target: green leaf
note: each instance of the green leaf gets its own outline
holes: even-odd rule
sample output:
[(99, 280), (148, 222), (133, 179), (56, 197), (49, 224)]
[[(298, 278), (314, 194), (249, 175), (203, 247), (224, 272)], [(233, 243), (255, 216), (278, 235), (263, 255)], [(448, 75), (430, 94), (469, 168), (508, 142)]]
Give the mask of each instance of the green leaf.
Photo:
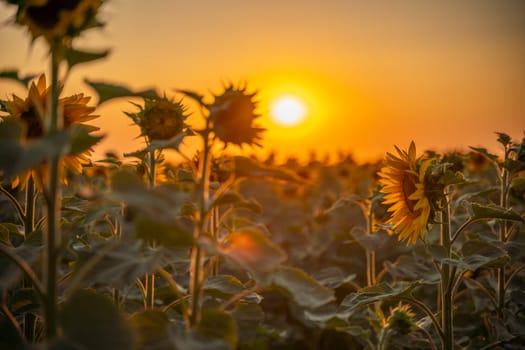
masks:
[(237, 325), (233, 317), (223, 310), (206, 308), (202, 312), (201, 319), (197, 327), (197, 332), (201, 335), (205, 337), (222, 339), (229, 344), (232, 349), (235, 349), (237, 345), (238, 339)]
[(159, 248), (154, 250), (145, 247), (142, 241), (138, 241), (128, 242), (123, 239), (117, 242), (114, 240), (102, 241), (94, 244), (89, 248), (76, 249), (78, 258), (72, 278), (83, 286), (87, 286), (98, 284), (109, 285), (113, 287), (121, 287), (128, 286), (133, 283), (139, 277), (156, 270), (161, 263), (163, 250)]
[(16, 70), (8, 70), (4, 71), (0, 71), (0, 79), (6, 79), (13, 80), (21, 84), (25, 87), (27, 87), (30, 81), (36, 77), (38, 75), (28, 75), (24, 77), (19, 76), (19, 72)]
[[(72, 128), (60, 131), (25, 144), (14, 139), (20, 135), (21, 130), (18, 124), (7, 120), (0, 123), (0, 155), (0, 169), (3, 169), (8, 177), (16, 175), (28, 169), (35, 168), (52, 157), (54, 156), (70, 154), (73, 146), (75, 151), (84, 150), (86, 146), (92, 145), (99, 141), (98, 137), (87, 136), (77, 128)], [(14, 133), (8, 138), (3, 138), (9, 131)]]
[(512, 180), (511, 185), (512, 190), (520, 194), (525, 194), (525, 177), (517, 177)]
[(85, 83), (92, 87), (95, 90), (99, 97), (99, 101), (98, 104), (101, 104), (112, 99), (126, 97), (158, 98), (159, 97), (157, 93), (154, 89), (150, 89), (139, 91), (133, 91), (127, 87), (120, 85), (115, 85), (107, 83), (94, 81), (85, 78)]
[(231, 233), (225, 236), (218, 251), (223, 255), (231, 259), (244, 268), (251, 272), (256, 273), (258, 272), (267, 273), (272, 271), (286, 259), (286, 254), (280, 247), (267, 238), (265, 234), (253, 228), (249, 228), (241, 231)]
[(169, 336), (170, 321), (165, 313), (158, 310), (150, 310), (134, 313), (130, 318), (131, 325), (136, 330), (136, 334), (138, 334), (138, 344), (137, 348), (142, 349), (155, 347), (159, 348), (160, 344), (164, 344), (168, 340)]
[(516, 221), (524, 221), (524, 219), (517, 213), (511, 209), (505, 209), (501, 207), (497, 206), (487, 206), (475, 203), (470, 203), (473, 214), (471, 218), (474, 219), (500, 219)]
[(335, 266), (329, 266), (312, 275), (320, 284), (328, 288), (334, 289), (339, 287), (342, 285), (352, 281), (356, 278), (356, 274), (348, 274), (343, 272), (339, 267)]
[(457, 259), (443, 259), (442, 261), (451, 265), (456, 266), (464, 270), (470, 270), (474, 271), (483, 267), (490, 268), (503, 267), (510, 259), (505, 250), (485, 241), (479, 240), (468, 240), (462, 245), (461, 252), (463, 256)]
[(93, 61), (107, 57), (111, 50), (107, 50), (96, 52), (91, 52), (87, 51), (77, 50), (71, 47), (66, 48), (64, 53), (64, 57), (70, 69), (71, 68), (76, 65)]
[(503, 163), (503, 167), (507, 169), (511, 174), (514, 174), (519, 172), (525, 170), (525, 161), (520, 160), (506, 159)]
[(89, 150), (104, 138), (104, 136), (95, 136), (90, 134), (86, 129), (80, 126), (74, 128), (72, 132), (72, 136), (71, 140), (70, 149), (68, 153), (70, 155), (75, 155)]
[(353, 227), (350, 232), (350, 234), (363, 248), (371, 251), (375, 251), (381, 247), (385, 243), (384, 239), (382, 239), (380, 235), (376, 234), (368, 234), (364, 232), (361, 228), (357, 227)]
[(506, 146), (510, 144), (511, 142), (511, 137), (508, 135), (504, 133), (500, 132), (496, 132), (496, 133), (498, 136), (497, 141), (503, 145), (504, 146)]
[(410, 283), (404, 282), (399, 282), (396, 286), (392, 287), (385, 283), (381, 283), (370, 287), (364, 288), (355, 293), (349, 294), (341, 303), (340, 308), (338, 313), (340, 317), (346, 319), (363, 307), (372, 303), (389, 300), (396, 300), (406, 298), (412, 298), (412, 291), (422, 283), (418, 281)]
[(135, 157), (143, 160), (145, 154), (152, 151), (166, 149), (178, 149), (186, 137), (194, 135), (193, 131), (190, 129), (186, 129), (181, 132), (173, 137), (167, 140), (153, 140), (143, 149), (134, 152), (124, 153), (124, 157)]
[(260, 305), (253, 303), (247, 303), (241, 302), (237, 303), (231, 313), (232, 317), (235, 319), (237, 326), (239, 338), (241, 342), (246, 341), (254, 340), (257, 334), (257, 330), (259, 326), (264, 320), (264, 312)]
[(207, 106), (204, 102), (204, 96), (196, 92), (188, 90), (180, 89), (175, 89), (176, 91), (181, 93), (186, 96), (192, 99), (198, 103), (202, 106), (207, 108)]
[(216, 298), (226, 299), (238, 294), (245, 290), (244, 286), (235, 276), (227, 275), (219, 275), (215, 276), (211, 276), (206, 279), (202, 287), (203, 292), (207, 295), (212, 296)]
[(327, 303), (334, 299), (334, 293), (332, 290), (325, 287), (308, 275), (302, 270), (291, 267), (281, 266), (273, 273), (272, 284), (287, 291), (294, 301), (299, 305), (303, 307), (314, 308), (318, 307)]
[(440, 177), (439, 183), (443, 185), (450, 185), (463, 184), (467, 182), (465, 178), (463, 173), (458, 171), (458, 172), (453, 173), (450, 171), (446, 171), (448, 172), (445, 172), (441, 178)]
[(493, 154), (488, 152), (486, 148), (476, 147), (471, 147), (469, 148), (481, 154), (487, 158), (492, 161), (496, 161), (498, 158), (497, 156)]
[(63, 328), (64, 336), (71, 341), (75, 343), (80, 347), (88, 349), (107, 350), (119, 349), (123, 350), (130, 349), (134, 349), (134, 334), (130, 326), (125, 320), (113, 302), (108, 298), (91, 290), (79, 290), (64, 302), (61, 306), (60, 317)]
[(244, 199), (243, 196), (239, 193), (234, 191), (230, 191), (228, 192), (222, 193), (219, 197), (215, 198), (211, 206), (210, 207), (220, 206), (227, 205), (233, 205), (241, 202), (245, 200)]
[(162, 222), (158, 220), (153, 220), (142, 217), (138, 217), (135, 221), (135, 228), (136, 236), (139, 238), (149, 242), (154, 242), (167, 247), (178, 248), (191, 247), (193, 244), (193, 234), (191, 230), (174, 221), (170, 222)]

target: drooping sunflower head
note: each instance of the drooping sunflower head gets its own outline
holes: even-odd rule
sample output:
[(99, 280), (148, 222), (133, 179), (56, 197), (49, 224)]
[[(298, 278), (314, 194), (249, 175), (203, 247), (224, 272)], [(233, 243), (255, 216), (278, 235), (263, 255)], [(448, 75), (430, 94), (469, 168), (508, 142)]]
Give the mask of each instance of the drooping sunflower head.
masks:
[(237, 88), (230, 84), (221, 95), (215, 96), (214, 102), (210, 108), (210, 113), (209, 117), (212, 123), (213, 133), (226, 145), (230, 143), (240, 146), (244, 144), (261, 146), (259, 142), (262, 137), (262, 133), (265, 129), (255, 125), (255, 119), (260, 116), (255, 111), (257, 106), (254, 100), (256, 93), (248, 94), (245, 88)]
[(17, 10), (16, 22), (27, 27), (34, 40), (42, 35), (49, 43), (61, 38), (66, 39), (75, 37), (85, 30), (99, 25), (96, 19), (96, 15), (102, 3), (102, 0), (29, 0), (22, 3)]
[(150, 142), (154, 140), (168, 140), (180, 134), (188, 126), (184, 123), (188, 116), (185, 108), (180, 101), (173, 101), (165, 97), (152, 99), (145, 99), (144, 107), (138, 106), (141, 110), (136, 113), (126, 113), (141, 129), (141, 134)]
[[(48, 112), (48, 100), (50, 92), (50, 87), (46, 87), (46, 80), (45, 75), (41, 75), (36, 83), (32, 82), (29, 89), (28, 96), (24, 99), (13, 94), (13, 99), (4, 102), (5, 108), (8, 114), (5, 118), (10, 118), (21, 121), (25, 128), (24, 142), (30, 142), (35, 141), (41, 138), (45, 135), (45, 119)], [(78, 125), (83, 126), (89, 133), (99, 129), (83, 123), (96, 118), (99, 116), (91, 114), (96, 109), (87, 105), (91, 98), (81, 93), (59, 99), (58, 104), (60, 111), (59, 115), (63, 117), (62, 123), (64, 128), (68, 128)], [(88, 164), (91, 148), (81, 153), (65, 155), (62, 159), (61, 170), (61, 181), (67, 184), (67, 175), (68, 171), (74, 174), (81, 173), (83, 164)], [(20, 185), (23, 190), (30, 176), (32, 177), (39, 188), (47, 181), (47, 165), (44, 163), (34, 169), (31, 169), (17, 176), (12, 182), (12, 186), (16, 187)]]
[(386, 321), (388, 327), (398, 333), (403, 334), (408, 334), (416, 328), (416, 324), (414, 320), (415, 314), (411, 310), (409, 305), (400, 304), (394, 308), (390, 310), (390, 315)]
[(430, 164), (430, 160), (417, 159), (415, 145), (412, 141), (408, 151), (403, 151), (396, 147), (397, 155), (387, 153), (385, 164), (378, 173), (379, 177), (379, 182), (382, 187), (380, 192), (384, 194), (384, 198), (383, 203), (388, 206), (388, 212), (392, 213), (386, 223), (391, 224), (393, 233), (397, 234), (399, 240), (404, 241), (408, 244), (412, 244), (416, 243), (417, 239), (424, 237), (431, 210), (430, 204), (425, 191), (425, 174)]

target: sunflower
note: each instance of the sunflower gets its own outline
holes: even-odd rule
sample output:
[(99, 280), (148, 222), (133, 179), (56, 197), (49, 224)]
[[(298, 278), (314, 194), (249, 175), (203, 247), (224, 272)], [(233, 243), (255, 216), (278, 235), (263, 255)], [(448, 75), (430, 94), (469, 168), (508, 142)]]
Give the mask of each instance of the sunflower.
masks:
[(394, 308), (390, 310), (390, 315), (386, 321), (389, 328), (401, 334), (408, 334), (412, 331), (417, 328), (417, 326), (414, 320), (415, 316), (415, 313), (411, 311), (410, 305), (407, 305), (400, 304)]
[(160, 98), (146, 99), (144, 107), (138, 106), (141, 110), (137, 113), (126, 113), (141, 129), (141, 134), (150, 142), (156, 140), (168, 140), (182, 133), (187, 126), (185, 122), (188, 116), (186, 113), (186, 108), (182, 105), (180, 101), (176, 102), (164, 97)]
[[(25, 133), (24, 137), (25, 141), (30, 142), (42, 138), (45, 134), (45, 128), (43, 119), (47, 112), (47, 103), (50, 92), (50, 88), (46, 86), (46, 80), (45, 75), (41, 75), (36, 83), (32, 82), (26, 100), (14, 95), (11, 101), (5, 101), (5, 107), (9, 114), (4, 118), (13, 118), (21, 121), (25, 126)], [(60, 113), (63, 117), (63, 124), (64, 128), (68, 128), (78, 124), (83, 127), (89, 132), (99, 130), (95, 127), (83, 123), (96, 118), (99, 116), (90, 114), (96, 109), (87, 105), (91, 98), (81, 93), (67, 97), (61, 98), (59, 102)], [(91, 150), (86, 151), (78, 154), (70, 154), (66, 155), (62, 158), (60, 179), (62, 183), (67, 184), (67, 172), (69, 171), (74, 174), (80, 174), (82, 171), (82, 166), (89, 163), (89, 157), (91, 154)], [(48, 172), (46, 163), (42, 163), (38, 167), (25, 171), (12, 180), (12, 187), (20, 186), (22, 190), (31, 176), (39, 189), (47, 180)]]
[(254, 121), (259, 115), (255, 113), (256, 104), (253, 100), (256, 94), (248, 94), (244, 88), (236, 88), (230, 84), (221, 95), (215, 96), (215, 100), (210, 109), (210, 118), (215, 135), (226, 145), (230, 143), (241, 146), (244, 144), (261, 146), (259, 142), (261, 138), (261, 134), (265, 129), (254, 125)]
[(71, 38), (77, 36), (84, 30), (99, 25), (96, 21), (96, 14), (103, 1), (100, 0), (35, 0), (23, 2), (19, 7), (16, 18), (16, 22), (26, 26), (34, 39), (44, 36), (47, 41), (51, 42), (61, 38)]
[(430, 202), (425, 193), (425, 189), (424, 180), (427, 169), (430, 164), (429, 160), (418, 161), (416, 157), (416, 149), (413, 141), (410, 145), (408, 152), (402, 151), (396, 146), (398, 156), (388, 153), (385, 161), (385, 165), (379, 172), (379, 183), (384, 186), (380, 191), (385, 195), (383, 203), (389, 206), (387, 210), (391, 213), (391, 217), (387, 220), (387, 224), (391, 224), (394, 233), (398, 234), (398, 240), (404, 241), (408, 244), (415, 244), (418, 238), (423, 238), (425, 233), (431, 210)]

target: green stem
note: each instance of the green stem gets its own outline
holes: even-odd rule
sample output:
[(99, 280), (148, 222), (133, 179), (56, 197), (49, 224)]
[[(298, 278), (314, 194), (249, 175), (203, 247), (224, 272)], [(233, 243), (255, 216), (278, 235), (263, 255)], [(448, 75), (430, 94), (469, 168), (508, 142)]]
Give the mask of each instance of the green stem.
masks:
[(6, 189), (0, 184), (0, 192), (2, 192), (8, 198), (15, 208), (19, 218), (22, 223), (25, 222), (25, 215), (24, 211), (22, 207), (16, 198)]
[[(145, 275), (146, 300), (146, 309), (153, 309), (155, 305), (155, 273), (153, 272)], [(156, 184), (155, 178), (156, 180), (156, 166), (155, 149), (149, 152), (149, 186), (152, 190)], [(152, 249), (155, 247), (155, 242), (149, 242)]]
[(203, 133), (203, 152), (200, 166), (199, 191), (200, 196), (199, 205), (199, 213), (198, 224), (195, 229), (194, 234), (195, 243), (192, 252), (190, 274), (191, 283), (190, 290), (192, 297), (192, 307), (190, 321), (192, 327), (196, 326), (200, 319), (200, 306), (201, 286), (203, 278), (204, 258), (204, 252), (199, 245), (199, 240), (205, 231), (207, 205), (209, 194), (209, 181), (210, 155), (211, 149), (209, 137), (209, 117), (206, 122), (206, 127)]
[[(49, 161), (49, 180), (47, 186), (47, 193), (46, 197), (48, 225), (44, 240), (46, 248), (45, 280), (47, 281), (46, 304), (44, 309), (46, 332), (46, 338), (51, 339), (56, 337), (58, 330), (58, 320), (57, 309), (58, 299), (57, 286), (58, 264), (60, 256), (59, 252), (60, 242), (60, 213), (61, 201), (59, 183), (59, 168), (60, 154), (52, 155)], [(58, 47), (56, 44), (51, 46), (51, 93), (50, 114), (48, 134), (54, 134), (59, 130), (58, 115), (59, 117), (58, 104), (59, 95), (58, 74), (59, 64), (60, 60), (58, 54)]]
[[(506, 283), (505, 266), (500, 266), (497, 271), (498, 297), (498, 316), (501, 320), (503, 317), (503, 313), (505, 306), (505, 289)], [(507, 193), (508, 179), (509, 175), (506, 168), (502, 168), (502, 171), (500, 185), (500, 206), (505, 209), (509, 208), (508, 207)], [(499, 240), (504, 243), (507, 236), (507, 221), (501, 221), (499, 229)], [(507, 151), (506, 154), (505, 161), (507, 158)]]
[[(441, 315), (441, 325), (444, 335), (444, 341), (442, 345), (442, 350), (452, 350), (454, 342), (453, 337), (453, 307), (452, 303), (453, 299), (453, 287), (451, 282), (453, 279), (453, 272), (452, 272), (449, 264), (443, 264), (442, 271), (440, 288), (441, 298), (441, 308), (442, 306)], [(447, 257), (451, 258), (451, 245), (450, 224), (449, 207), (448, 203), (441, 212), (441, 245), (445, 248)]]
[[(26, 240), (28, 236), (34, 230), (35, 212), (35, 184), (33, 178), (30, 176), (26, 185), (25, 202), (24, 229), (24, 234)], [(35, 339), (35, 332), (36, 318), (34, 314), (30, 312), (26, 312), (24, 315), (24, 320), (23, 325), (25, 338), (30, 342), (33, 342)], [(24, 288), (32, 288), (31, 280), (25, 277), (23, 281)]]
[[(375, 251), (368, 249), (367, 248), (365, 252), (366, 256), (367, 282), (367, 286), (371, 286), (376, 284), (376, 276), (375, 255)], [(374, 201), (371, 201), (368, 208), (367, 213), (367, 219), (366, 223), (367, 227), (366, 233), (368, 237), (373, 234), (372, 219), (373, 221), (373, 210), (372, 206)]]

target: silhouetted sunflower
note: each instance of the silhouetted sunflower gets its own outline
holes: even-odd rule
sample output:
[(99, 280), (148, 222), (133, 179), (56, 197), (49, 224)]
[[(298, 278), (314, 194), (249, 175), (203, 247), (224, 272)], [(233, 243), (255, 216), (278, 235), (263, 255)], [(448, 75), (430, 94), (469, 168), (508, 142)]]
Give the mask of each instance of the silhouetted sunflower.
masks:
[(262, 137), (261, 134), (265, 129), (254, 125), (254, 121), (259, 115), (255, 113), (256, 105), (253, 99), (256, 94), (247, 94), (245, 88), (236, 88), (230, 84), (221, 95), (215, 96), (215, 100), (210, 109), (210, 117), (215, 135), (226, 145), (230, 143), (241, 146), (244, 144), (261, 146), (259, 141)]
[(145, 103), (144, 107), (137, 105), (141, 110), (136, 113), (126, 113), (141, 129), (141, 134), (150, 142), (154, 140), (168, 140), (180, 134), (188, 126), (184, 123), (188, 116), (185, 114), (186, 109), (180, 102), (175, 102), (165, 97), (152, 99), (145, 99)]
[[(26, 141), (30, 142), (43, 137), (45, 133), (43, 119), (46, 115), (47, 111), (47, 104), (50, 88), (46, 86), (46, 80), (45, 75), (41, 75), (37, 82), (32, 82), (29, 89), (28, 97), (23, 99), (13, 94), (13, 100), (5, 101), (5, 107), (9, 114), (6, 118), (13, 118), (21, 120), (26, 127), (24, 136)], [(67, 97), (61, 98), (59, 102), (60, 113), (63, 117), (63, 125), (65, 129), (76, 125), (80, 125), (90, 132), (98, 130), (98, 128), (83, 123), (99, 116), (91, 114), (96, 108), (87, 106), (90, 97), (78, 94)], [(89, 157), (91, 154), (91, 149), (81, 153), (65, 155), (62, 160), (60, 178), (61, 182), (67, 184), (67, 170), (75, 174), (80, 174), (82, 171), (82, 165), (89, 163)], [(30, 176), (32, 176), (35, 182), (40, 189), (47, 180), (48, 173), (47, 168), (47, 164), (43, 163), (38, 167), (19, 174), (12, 182), (12, 186), (16, 187), (20, 185), (23, 190)]]
[(418, 238), (423, 238), (425, 233), (431, 209), (429, 201), (425, 194), (424, 180), (426, 171), (431, 161), (423, 161), (419, 162), (416, 158), (416, 152), (415, 143), (411, 142), (408, 152), (402, 151), (396, 147), (398, 156), (388, 153), (385, 161), (385, 165), (379, 172), (379, 183), (384, 186), (380, 191), (385, 195), (383, 203), (389, 206), (387, 210), (391, 213), (391, 217), (387, 220), (387, 224), (391, 224), (394, 233), (398, 235), (398, 239), (404, 241), (408, 244), (415, 244)]
[(41, 36), (45, 37), (48, 42), (52, 42), (59, 38), (71, 38), (77, 36), (84, 30), (99, 25), (96, 21), (96, 14), (103, 1), (99, 0), (30, 0), (21, 3), (18, 9), (16, 19), (17, 23), (26, 26), (34, 39)]
[(412, 331), (417, 328), (415, 321), (414, 322), (415, 314), (411, 310), (409, 305), (400, 304), (394, 308), (390, 310), (390, 315), (386, 321), (389, 328), (401, 334), (408, 334)]

